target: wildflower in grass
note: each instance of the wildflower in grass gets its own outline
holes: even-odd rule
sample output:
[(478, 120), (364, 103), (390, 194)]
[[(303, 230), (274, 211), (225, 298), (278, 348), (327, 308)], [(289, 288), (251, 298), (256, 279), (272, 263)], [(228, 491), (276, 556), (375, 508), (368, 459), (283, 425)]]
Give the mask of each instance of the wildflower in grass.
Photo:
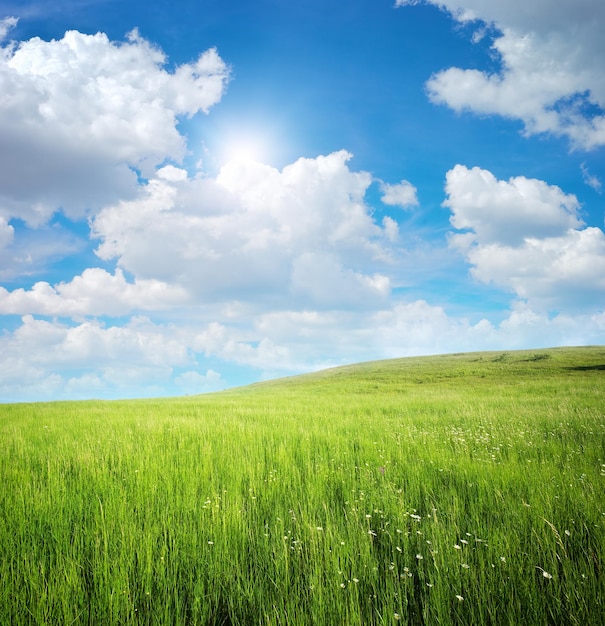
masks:
[(394, 613), (394, 619), (398, 621), (400, 620), (400, 615), (398, 613)]
[(208, 540), (208, 545), (214, 545), (214, 541)]
[(461, 550), (461, 546), (459, 544), (455, 544), (454, 547), (455, 549), (460, 550)]
[(321, 532), (322, 530), (323, 532), (323, 527), (319, 526), (318, 527), (317, 525), (316, 530)]
[(359, 579), (357, 578), (353, 578), (353, 580), (352, 578), (353, 582), (357, 584), (359, 581)]
[(458, 601), (462, 602), (464, 599), (464, 597), (460, 595), (457, 595), (455, 596)]
[(506, 563), (506, 558), (502, 556), (500, 557), (500, 561), (504, 563), (505, 561)]
[(341, 584), (340, 582), (340, 587), (343, 588), (347, 587), (346, 586), (346, 585), (343, 581)]
[(466, 569), (470, 569), (470, 566), (466, 563), (461, 564), (462, 568)]
[(420, 554), (416, 554), (416, 559), (418, 560), (422, 560), (423, 558), (424, 557)]

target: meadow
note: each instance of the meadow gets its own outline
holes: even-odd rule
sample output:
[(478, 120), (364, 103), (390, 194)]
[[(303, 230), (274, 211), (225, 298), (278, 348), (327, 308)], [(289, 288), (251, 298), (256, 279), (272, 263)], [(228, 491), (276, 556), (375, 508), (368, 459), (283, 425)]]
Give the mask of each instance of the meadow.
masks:
[(379, 624), (450, 625), (604, 625), (605, 616), (605, 346), (450, 355), (372, 362), (201, 396), (155, 400), (70, 402), (0, 405), (0, 624), (201, 625), (364, 625)]

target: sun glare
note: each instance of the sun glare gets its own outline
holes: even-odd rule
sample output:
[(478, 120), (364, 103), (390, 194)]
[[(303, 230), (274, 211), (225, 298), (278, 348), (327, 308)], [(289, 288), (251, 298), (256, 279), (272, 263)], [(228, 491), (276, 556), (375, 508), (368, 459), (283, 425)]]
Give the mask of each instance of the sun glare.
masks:
[(226, 163), (234, 161), (241, 162), (258, 162), (262, 163), (267, 162), (268, 156), (267, 142), (260, 137), (247, 134), (247, 135), (234, 136), (228, 139), (225, 143), (222, 152), (222, 162)]

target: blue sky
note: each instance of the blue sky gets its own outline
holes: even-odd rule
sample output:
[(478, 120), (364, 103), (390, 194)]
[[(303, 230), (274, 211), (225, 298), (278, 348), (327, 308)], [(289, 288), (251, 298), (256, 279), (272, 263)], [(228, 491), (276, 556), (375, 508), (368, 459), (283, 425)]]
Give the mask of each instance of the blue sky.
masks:
[(108, 0), (0, 1), (0, 401), (161, 396), (203, 392), (365, 360), (453, 352), (605, 343), (605, 41), (605, 5), (597, 0), (509, 0), (401, 0), (211, 1), (175, 0), (170, 3)]

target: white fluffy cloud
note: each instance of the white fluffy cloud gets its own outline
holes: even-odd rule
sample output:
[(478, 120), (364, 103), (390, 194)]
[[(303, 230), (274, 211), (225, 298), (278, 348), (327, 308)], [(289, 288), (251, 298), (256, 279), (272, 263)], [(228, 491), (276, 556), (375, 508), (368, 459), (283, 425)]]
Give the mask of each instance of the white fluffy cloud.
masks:
[(106, 327), (97, 321), (86, 321), (75, 326), (37, 319), (27, 314), (14, 332), (0, 335), (0, 395), (4, 398), (27, 400), (54, 397), (71, 397), (79, 389), (87, 398), (92, 393), (124, 391), (138, 387), (143, 392), (152, 393), (155, 387), (156, 392), (169, 382), (174, 368), (192, 365), (192, 358), (183, 342), (176, 338), (174, 329), (155, 325), (145, 318), (133, 318), (127, 325)]
[(443, 203), (453, 212), (450, 221), (455, 228), (469, 231), (452, 235), (451, 244), (462, 252), (472, 267), (472, 273), (478, 280), (510, 289), (534, 306), (550, 309), (601, 309), (605, 293), (605, 235), (601, 229), (594, 227), (584, 228), (578, 216), (579, 205), (575, 196), (564, 194), (559, 188), (538, 180), (519, 177), (500, 182), (489, 171), (458, 165), (448, 172), (446, 179), (447, 200)]
[(443, 204), (452, 210), (451, 224), (458, 229), (472, 229), (479, 241), (483, 244), (496, 242), (500, 243), (517, 244), (529, 237), (541, 238), (559, 234), (582, 224), (578, 216), (579, 204), (575, 196), (562, 193), (561, 189), (539, 180), (519, 176), (506, 181), (500, 181), (489, 171), (476, 167), (470, 169), (462, 165), (457, 165), (446, 174), (446, 187), (447, 199)]
[[(425, 0), (450, 12), (457, 21), (468, 23), (479, 20), (497, 29), (492, 48), (501, 61), (500, 73), (490, 74), (474, 69), (451, 68), (434, 75), (427, 83), (429, 95), (433, 101), (446, 104), (458, 111), (467, 109), (482, 114), (496, 114), (522, 121), (528, 134), (547, 132), (568, 137), (573, 145), (588, 149), (605, 144), (605, 76), (602, 69), (605, 58), (605, 39), (602, 35), (605, 24), (605, 4), (599, 0), (578, 0), (573, 2), (554, 0), (515, 0), (504, 2), (497, 0)], [(409, 0), (397, 0), (397, 6), (417, 3)], [(477, 30), (475, 38), (480, 38), (485, 31)]]
[(235, 383), (218, 368), (201, 367), (200, 363), (207, 358), (256, 370), (255, 378), (267, 378), (373, 359), (476, 350), (492, 350), (600, 343), (605, 331), (605, 314), (551, 315), (533, 309), (524, 303), (517, 303), (504, 320), (496, 325), (484, 319), (474, 322), (462, 317), (452, 317), (441, 307), (420, 300), (392, 305), (376, 311), (286, 311), (267, 313), (257, 316), (254, 321), (239, 319), (196, 325), (192, 320), (178, 325), (156, 324), (145, 318), (134, 318), (123, 327), (105, 325), (90, 320), (71, 325), (24, 316), (19, 327), (0, 336), (0, 396), (5, 400), (29, 400), (70, 397), (130, 395), (135, 388), (138, 395), (159, 395), (171, 388), (177, 393), (198, 393), (222, 388)]
[(398, 206), (402, 208), (408, 208), (419, 205), (416, 187), (406, 180), (404, 180), (397, 184), (393, 184), (381, 183), (381, 189), (383, 194), (381, 200), (384, 204), (392, 206)]
[(117, 269), (114, 276), (100, 268), (89, 268), (68, 283), (60, 283), (54, 287), (43, 281), (35, 283), (29, 291), (21, 288), (10, 292), (0, 286), (0, 314), (25, 314), (66, 317), (95, 316), (117, 316), (130, 313), (137, 310), (142, 311), (150, 310), (157, 311), (187, 303), (188, 297), (182, 288), (166, 284), (156, 280), (137, 280), (133, 283), (127, 282), (121, 270)]
[[(4, 218), (19, 217), (34, 226), (43, 223), (59, 208), (71, 216), (84, 215), (86, 211), (135, 194), (137, 178), (131, 167), (149, 175), (156, 165), (168, 158), (179, 160), (185, 153), (185, 140), (176, 127), (179, 117), (207, 111), (221, 98), (228, 78), (228, 68), (214, 49), (207, 50), (194, 61), (168, 71), (164, 54), (133, 30), (126, 42), (111, 42), (103, 32), (91, 35), (69, 30), (61, 40), (46, 41), (36, 38), (0, 48), (0, 205), (0, 211)], [(16, 22), (4, 19), (0, 30), (5, 32)]]
[(153, 279), (183, 286), (201, 300), (246, 300), (252, 293), (257, 300), (269, 297), (275, 302), (290, 300), (321, 306), (343, 306), (383, 299), (390, 291), (389, 280), (379, 269), (388, 266), (394, 227), (391, 223), (377, 224), (364, 201), (364, 194), (373, 180), (368, 173), (351, 171), (346, 164), (352, 155), (343, 151), (312, 159), (299, 159), (281, 171), (255, 162), (233, 161), (223, 167), (216, 178), (188, 178), (183, 170), (173, 167), (161, 169), (135, 200), (125, 201), (103, 209), (92, 221), (94, 235), (101, 240), (97, 253), (105, 260), (116, 259), (119, 265), (141, 279)]

